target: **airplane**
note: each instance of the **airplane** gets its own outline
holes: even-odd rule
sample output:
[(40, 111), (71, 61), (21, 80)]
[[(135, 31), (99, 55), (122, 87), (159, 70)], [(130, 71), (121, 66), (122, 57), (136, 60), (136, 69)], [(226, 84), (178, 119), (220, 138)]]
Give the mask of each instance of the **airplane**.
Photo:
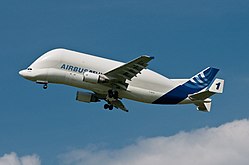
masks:
[(83, 91), (77, 91), (76, 96), (76, 100), (87, 103), (94, 102), (98, 102), (102, 100), (107, 101), (104, 105), (104, 109), (113, 110), (114, 107), (123, 111), (128, 112), (128, 110), (122, 102), (123, 98), (145, 103), (156, 104), (195, 104), (198, 111), (210, 112), (211, 108), (211, 96), (218, 93), (223, 93), (224, 83), (224, 79), (214, 78), (220, 69), (209, 67), (188, 79), (170, 79), (151, 70), (147, 69), (148, 64), (154, 57), (143, 55), (127, 63), (112, 60), (92, 55), (61, 48), (57, 48), (49, 51), (44, 54), (37, 59), (26, 69), (19, 71), (19, 74), (24, 78), (35, 82), (39, 84), (43, 84), (43, 88), (47, 89), (49, 83), (68, 85), (89, 90), (89, 92)]

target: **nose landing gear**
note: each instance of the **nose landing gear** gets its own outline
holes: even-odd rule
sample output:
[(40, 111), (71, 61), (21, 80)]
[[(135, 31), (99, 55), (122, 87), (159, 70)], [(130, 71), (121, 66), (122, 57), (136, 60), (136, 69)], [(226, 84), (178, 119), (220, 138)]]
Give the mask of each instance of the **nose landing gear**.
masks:
[(38, 84), (42, 84), (43, 85), (43, 89), (47, 89), (48, 87), (48, 81), (37, 80), (36, 83)]
[(48, 87), (47, 83), (46, 85), (45, 83), (43, 86), (43, 89), (47, 89)]

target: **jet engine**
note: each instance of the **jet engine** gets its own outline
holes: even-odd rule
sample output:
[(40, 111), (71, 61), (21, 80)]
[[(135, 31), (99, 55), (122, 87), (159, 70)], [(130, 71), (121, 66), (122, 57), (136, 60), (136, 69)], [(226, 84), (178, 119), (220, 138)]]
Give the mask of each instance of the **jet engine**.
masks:
[(106, 76), (93, 73), (89, 72), (85, 72), (84, 74), (83, 81), (96, 84), (97, 83), (103, 83), (108, 81), (108, 78)]
[(93, 102), (99, 102), (100, 101), (96, 95), (95, 97), (95, 94), (87, 92), (85, 92), (77, 91), (76, 98), (77, 101), (86, 102), (88, 103)]

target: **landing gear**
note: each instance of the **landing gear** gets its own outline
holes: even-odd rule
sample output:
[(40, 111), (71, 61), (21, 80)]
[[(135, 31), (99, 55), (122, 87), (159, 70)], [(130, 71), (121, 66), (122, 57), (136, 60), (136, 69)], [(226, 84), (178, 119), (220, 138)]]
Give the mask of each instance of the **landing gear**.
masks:
[(109, 105), (109, 110), (113, 110), (113, 105)]
[(104, 110), (105, 109), (113, 110), (113, 105), (109, 104), (105, 104), (104, 106)]
[(36, 83), (38, 84), (42, 84), (43, 85), (43, 89), (47, 89), (48, 87), (48, 81), (37, 80)]
[(48, 87), (47, 83), (46, 85), (45, 83), (43, 86), (43, 89), (47, 89)]
[(108, 97), (111, 98), (113, 97), (113, 91), (112, 90), (108, 90)]
[(118, 99), (118, 91), (114, 90), (108, 90), (108, 97), (111, 98)]
[(114, 99), (118, 99), (118, 91), (114, 91), (113, 93), (113, 97)]
[(108, 109), (109, 107), (108, 103), (107, 105), (106, 103), (104, 106), (104, 109)]
[(117, 101), (119, 97), (118, 96), (118, 91), (110, 89), (109, 91), (108, 89), (108, 93), (106, 99), (106, 100), (108, 104), (106, 104), (104, 105), (104, 109), (114, 110), (113, 109), (114, 107), (111, 103), (111, 102), (116, 101)]

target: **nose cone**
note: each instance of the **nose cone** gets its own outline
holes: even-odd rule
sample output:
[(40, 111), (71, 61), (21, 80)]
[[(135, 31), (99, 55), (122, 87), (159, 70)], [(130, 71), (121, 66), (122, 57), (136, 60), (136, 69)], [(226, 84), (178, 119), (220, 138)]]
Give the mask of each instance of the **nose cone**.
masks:
[(29, 81), (32, 77), (31, 73), (29, 72), (31, 71), (25, 70), (21, 70), (20, 72), (19, 70), (19, 75), (26, 79), (29, 79)]
[(23, 77), (25, 77), (25, 70), (21, 70), (20, 72), (19, 70), (19, 75)]
[(20, 72), (19, 70), (19, 75), (23, 77), (25, 77), (25, 70), (21, 70)]

